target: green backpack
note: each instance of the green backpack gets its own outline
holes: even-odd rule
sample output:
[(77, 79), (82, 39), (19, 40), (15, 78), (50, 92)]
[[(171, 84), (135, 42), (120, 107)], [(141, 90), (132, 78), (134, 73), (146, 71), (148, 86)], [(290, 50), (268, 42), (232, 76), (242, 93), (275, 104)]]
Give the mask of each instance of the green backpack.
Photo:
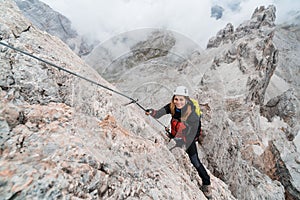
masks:
[(195, 108), (195, 113), (200, 117), (202, 113), (199, 105), (198, 101), (192, 98), (189, 99), (192, 101), (192, 102)]

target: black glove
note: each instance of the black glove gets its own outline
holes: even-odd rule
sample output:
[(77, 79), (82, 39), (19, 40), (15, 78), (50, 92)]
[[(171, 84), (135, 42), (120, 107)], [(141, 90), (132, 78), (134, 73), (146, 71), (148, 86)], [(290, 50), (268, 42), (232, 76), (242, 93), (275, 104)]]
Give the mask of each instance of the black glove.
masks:
[(171, 133), (168, 127), (165, 127), (166, 135), (169, 136), (167, 137), (171, 139), (175, 137), (171, 134)]
[(154, 109), (146, 109), (145, 112), (146, 115), (152, 115), (154, 111)]

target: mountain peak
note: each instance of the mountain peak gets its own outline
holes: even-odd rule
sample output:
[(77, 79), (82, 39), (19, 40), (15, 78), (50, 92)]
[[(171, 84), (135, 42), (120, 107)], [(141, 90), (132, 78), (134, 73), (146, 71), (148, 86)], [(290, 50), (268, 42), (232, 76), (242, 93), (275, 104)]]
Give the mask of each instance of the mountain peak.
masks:
[(217, 47), (221, 44), (225, 44), (231, 42), (240, 38), (249, 36), (251, 34), (260, 32), (260, 36), (262, 34), (269, 34), (273, 29), (274, 31), (275, 24), (276, 14), (275, 16), (276, 10), (275, 6), (271, 5), (266, 8), (263, 6), (256, 8), (250, 20), (248, 20), (241, 24), (234, 30), (233, 24), (229, 23), (228, 23), (225, 28), (220, 30), (216, 35), (215, 37), (210, 38), (206, 48), (210, 48)]

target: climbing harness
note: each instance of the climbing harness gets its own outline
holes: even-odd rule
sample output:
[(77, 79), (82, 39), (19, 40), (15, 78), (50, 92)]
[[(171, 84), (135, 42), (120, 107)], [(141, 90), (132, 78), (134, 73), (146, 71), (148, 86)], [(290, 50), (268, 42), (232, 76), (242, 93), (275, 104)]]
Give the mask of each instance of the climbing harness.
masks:
[[(106, 86), (87, 78), (81, 75), (69, 70), (52, 63), (46, 60), (40, 58), (29, 53), (14, 47), (10, 45), (4, 43), (0, 41), (0, 44), (4, 46), (14, 50), (28, 56), (33, 58), (37, 60), (47, 64), (58, 69), (59, 70), (66, 72), (72, 75), (98, 86), (115, 93), (124, 97), (130, 100), (130, 102), (126, 104), (123, 105), (125, 106), (133, 103), (135, 104), (144, 111), (146, 112), (146, 109), (141, 105), (137, 102), (138, 100), (137, 98), (136, 100), (122, 93), (112, 89)], [(166, 132), (167, 132), (170, 134), (167, 127), (161, 122), (158, 119), (154, 118), (158, 123), (164, 127)]]

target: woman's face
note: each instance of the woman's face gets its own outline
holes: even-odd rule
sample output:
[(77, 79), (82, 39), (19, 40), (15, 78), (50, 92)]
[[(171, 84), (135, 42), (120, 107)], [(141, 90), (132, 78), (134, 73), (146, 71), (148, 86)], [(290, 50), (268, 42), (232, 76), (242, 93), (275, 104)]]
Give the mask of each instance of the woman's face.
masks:
[(186, 100), (184, 96), (177, 96), (177, 94), (174, 98), (174, 102), (175, 106), (179, 109), (181, 109), (185, 106), (186, 102)]

